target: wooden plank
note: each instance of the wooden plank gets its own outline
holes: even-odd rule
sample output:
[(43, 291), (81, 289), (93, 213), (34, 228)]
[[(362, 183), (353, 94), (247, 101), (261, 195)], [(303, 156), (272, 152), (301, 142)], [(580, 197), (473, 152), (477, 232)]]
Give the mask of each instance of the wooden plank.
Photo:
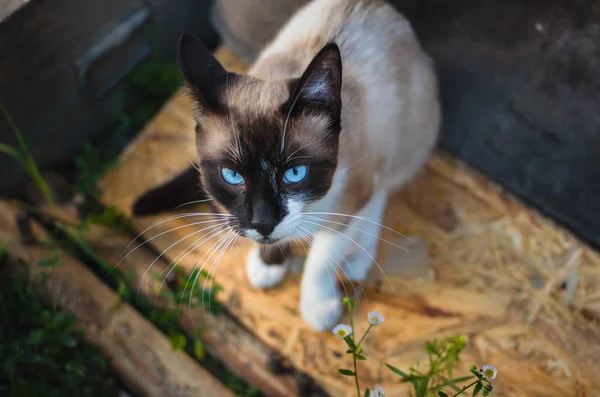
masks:
[[(200, 308), (188, 308), (186, 301), (181, 306), (180, 325), (191, 335), (197, 335), (198, 326), (202, 325), (204, 329), (200, 335), (207, 351), (219, 359), (238, 375), (270, 397), (283, 397), (295, 395), (302, 375), (290, 368), (285, 375), (273, 373), (269, 368), (274, 356), (274, 350), (257, 340), (254, 336), (225, 313), (217, 316), (206, 313)], [(104, 258), (111, 263), (119, 263), (123, 248), (129, 245), (131, 239), (121, 236), (112, 235), (108, 241), (104, 238), (105, 233), (91, 232), (85, 235), (86, 241)], [(141, 277), (149, 266), (163, 270), (167, 268), (167, 264), (159, 258), (155, 263), (158, 254), (153, 253), (144, 247), (140, 247), (125, 256), (119, 264), (119, 268), (130, 269), (135, 269), (136, 279), (143, 285), (147, 284), (141, 282)], [(158, 288), (145, 288), (140, 291), (149, 301), (154, 301), (158, 293)], [(151, 279), (157, 281), (158, 279), (146, 275), (145, 280)], [(132, 244), (129, 250), (136, 248), (137, 244)], [(153, 271), (158, 275), (163, 271)], [(160, 288), (167, 289), (163, 284)]]
[[(390, 285), (375, 271), (375, 281), (363, 282), (367, 294), (357, 312), (359, 333), (364, 325), (367, 311), (375, 310), (383, 314), (387, 320), (363, 346), (370, 360), (361, 363), (360, 376), (365, 385), (382, 384), (392, 396), (405, 394), (407, 389), (397, 383), (397, 378), (382, 367), (384, 361), (404, 368), (418, 363), (424, 340), (457, 333), (467, 336), (469, 348), (465, 354), (460, 372), (466, 372), (469, 364), (497, 364), (505, 378), (496, 382), (497, 395), (562, 397), (576, 390), (587, 390), (590, 396), (600, 389), (600, 381), (594, 374), (591, 358), (600, 355), (600, 336), (594, 329), (595, 320), (589, 320), (565, 303), (566, 296), (556, 289), (545, 295), (539, 285), (554, 283), (553, 278), (565, 263), (565, 255), (575, 248), (582, 251), (572, 303), (587, 305), (600, 288), (600, 262), (598, 254), (572, 236), (518, 202), (459, 162), (441, 153), (436, 153), (420, 175), (402, 191), (396, 193), (386, 213), (385, 221), (388, 226), (426, 240), (425, 263), (429, 268), (424, 281), (392, 276)], [(351, 396), (353, 385), (338, 375), (337, 370), (350, 364), (343, 354), (344, 348), (331, 334), (314, 332), (304, 324), (298, 313), (299, 276), (291, 273), (280, 288), (264, 291), (253, 289), (247, 281), (243, 264), (252, 242), (243, 241), (229, 249), (218, 264), (217, 281), (223, 286), (222, 303), (255, 337), (282, 354), (298, 369), (309, 374), (332, 396)], [(128, 213), (134, 200), (150, 188), (165, 181), (190, 164), (186, 158), (195, 158), (193, 123), (190, 101), (180, 92), (163, 109), (121, 156), (119, 165), (110, 171), (102, 181), (103, 201)], [(378, 257), (388, 273), (407, 265), (409, 258), (382, 246)], [(161, 252), (196, 229), (183, 227), (153, 240), (152, 245)], [(181, 264), (190, 270), (203, 261), (214, 239), (190, 253)], [(216, 55), (231, 71), (243, 71), (244, 66), (224, 48)], [(145, 236), (149, 237), (186, 223), (181, 219), (163, 223)], [(163, 217), (134, 219), (134, 226), (140, 231)], [(188, 247), (185, 241), (166, 252), (165, 257), (172, 259)], [(541, 301), (541, 307), (533, 324), (528, 320), (532, 310)], [(393, 233), (385, 231), (383, 238), (394, 239)]]
[[(7, 251), (10, 256), (25, 263), (29, 271), (29, 277), (33, 281), (43, 272), (47, 274), (46, 281), (43, 285), (38, 284), (41, 291), (50, 304), (56, 304), (62, 310), (73, 313), (77, 316), (77, 325), (85, 331), (85, 339), (111, 358), (111, 364), (115, 371), (122, 376), (125, 383), (141, 396), (179, 396), (183, 397), (200, 396), (215, 396), (234, 397), (232, 393), (183, 351), (173, 351), (169, 340), (158, 330), (129, 305), (121, 303), (115, 306), (118, 301), (118, 296), (102, 283), (95, 275), (66, 253), (60, 253), (58, 266), (40, 268), (35, 265), (48, 255), (47, 248), (35, 245), (26, 246), (22, 244), (16, 222), (16, 208), (6, 202), (0, 201), (0, 241), (7, 242)], [(34, 226), (35, 234), (43, 235), (41, 228)]]

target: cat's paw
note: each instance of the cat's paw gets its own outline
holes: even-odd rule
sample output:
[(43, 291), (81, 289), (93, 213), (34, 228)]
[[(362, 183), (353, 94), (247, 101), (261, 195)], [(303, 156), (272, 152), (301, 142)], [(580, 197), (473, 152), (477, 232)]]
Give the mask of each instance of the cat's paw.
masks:
[(312, 297), (301, 298), (300, 305), (300, 312), (305, 322), (315, 330), (322, 331), (331, 330), (341, 316), (343, 311), (343, 304), (340, 297), (334, 297), (323, 299), (316, 299)]
[(289, 267), (289, 263), (266, 265), (260, 255), (260, 249), (257, 247), (250, 252), (246, 262), (246, 270), (247, 276), (252, 286), (264, 289), (278, 285), (284, 279)]

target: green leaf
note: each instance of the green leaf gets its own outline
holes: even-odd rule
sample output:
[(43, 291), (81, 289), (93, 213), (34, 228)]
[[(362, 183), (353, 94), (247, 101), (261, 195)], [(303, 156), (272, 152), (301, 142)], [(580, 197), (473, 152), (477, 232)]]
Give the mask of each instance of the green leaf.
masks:
[(483, 386), (484, 385), (480, 382), (476, 384), (474, 389), (473, 392), (472, 396), (476, 396), (481, 390)]
[(480, 372), (479, 372), (475, 369), (476, 370), (470, 369), (469, 369), (471, 373), (473, 373), (477, 378), (481, 379), (481, 375)]
[(445, 393), (441, 391), (438, 391), (438, 396), (441, 397), (447, 397), (449, 396)]
[(470, 380), (474, 377), (472, 376), (464, 376), (466, 377), (462, 377), (448, 380), (447, 379), (442, 383), (436, 386), (435, 385), (435, 390), (439, 390), (445, 387), (451, 387), (457, 390), (460, 390), (456, 386), (457, 383), (462, 383)]
[(418, 389), (416, 391), (417, 397), (426, 397), (427, 395), (427, 389), (429, 381), (429, 377), (425, 377), (421, 382)]
[(201, 360), (205, 358), (205, 351), (203, 342), (200, 340), (195, 340), (194, 343), (194, 349), (193, 349), (195, 357)]
[(172, 333), (170, 337), (172, 348), (174, 350), (179, 350), (184, 349), (187, 343), (185, 336), (179, 333)]
[(395, 367), (391, 365), (386, 363), (385, 365), (391, 370), (402, 377), (402, 378), (406, 378), (410, 376), (406, 373)]
[(61, 338), (61, 343), (66, 347), (70, 348), (74, 348), (78, 345), (78, 341), (72, 336), (70, 335), (66, 335)]
[(11, 156), (17, 160), (17, 161), (21, 161), (22, 159), (22, 154), (15, 148), (11, 146), (4, 143), (0, 142), (0, 153), (4, 153)]
[(365, 357), (359, 354), (356, 354), (356, 359), (359, 360), (365, 361), (366, 359)]
[(353, 371), (346, 369), (339, 369), (339, 371), (342, 375), (349, 376), (355, 376), (355, 373)]
[(348, 354), (353, 353), (353, 350), (349, 349), (345, 351), (347, 352), (346, 353)]
[(409, 382), (413, 385), (415, 392), (418, 392), (418, 383), (417, 379), (413, 376), (406, 373), (397, 368), (386, 363), (385, 365), (391, 370), (402, 377), (403, 378), (403, 382)]
[(364, 397), (370, 397), (370, 390), (367, 388), (365, 392)]
[(352, 336), (346, 336), (344, 339), (350, 348), (353, 350), (355, 349), (355, 345), (351, 337)]
[(70, 328), (73, 324), (75, 320), (75, 316), (73, 314), (69, 313), (56, 313), (53, 319), (52, 320), (52, 326), (56, 329), (70, 329)]

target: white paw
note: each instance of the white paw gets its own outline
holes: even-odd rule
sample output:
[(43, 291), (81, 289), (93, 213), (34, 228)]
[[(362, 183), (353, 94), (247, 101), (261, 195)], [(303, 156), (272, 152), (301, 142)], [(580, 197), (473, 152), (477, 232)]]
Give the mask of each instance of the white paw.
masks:
[(246, 262), (246, 270), (247, 276), (252, 286), (263, 289), (272, 287), (280, 283), (285, 276), (289, 267), (288, 263), (280, 264), (268, 265), (264, 263), (260, 256), (260, 249), (257, 247), (250, 252)]
[(301, 299), (300, 306), (300, 311), (303, 318), (309, 326), (318, 331), (322, 331), (331, 330), (337, 323), (343, 311), (343, 305), (341, 298), (335, 297), (320, 299), (316, 299), (313, 297)]

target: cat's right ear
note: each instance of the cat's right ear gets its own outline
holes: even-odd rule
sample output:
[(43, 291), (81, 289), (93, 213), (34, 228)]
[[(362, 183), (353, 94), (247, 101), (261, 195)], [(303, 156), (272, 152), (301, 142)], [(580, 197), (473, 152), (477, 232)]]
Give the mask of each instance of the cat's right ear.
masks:
[(180, 38), (179, 45), (179, 61), (181, 69), (187, 84), (202, 107), (206, 110), (218, 111), (223, 105), (221, 99), (221, 94), (227, 84), (237, 77), (236, 74), (227, 72), (209, 50), (198, 40), (188, 33), (184, 33)]

